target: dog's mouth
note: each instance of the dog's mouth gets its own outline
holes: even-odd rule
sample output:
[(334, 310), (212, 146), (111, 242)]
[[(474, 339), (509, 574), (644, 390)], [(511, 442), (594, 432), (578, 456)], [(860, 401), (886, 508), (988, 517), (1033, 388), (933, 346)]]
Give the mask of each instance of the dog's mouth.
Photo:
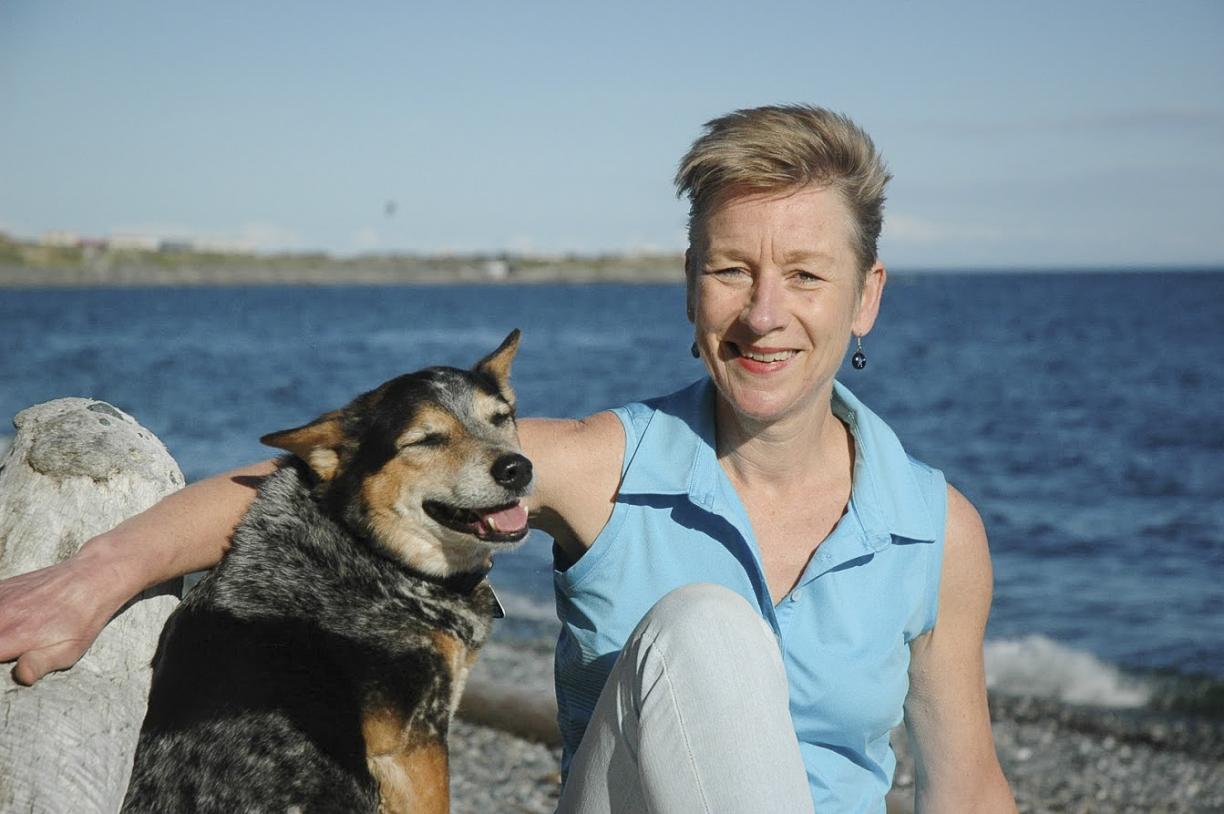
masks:
[(425, 501), (422, 506), (427, 515), (440, 524), (455, 531), (472, 535), (483, 541), (501, 543), (518, 542), (528, 534), (528, 513), (519, 501), (485, 509), (469, 509), (453, 506), (436, 501)]

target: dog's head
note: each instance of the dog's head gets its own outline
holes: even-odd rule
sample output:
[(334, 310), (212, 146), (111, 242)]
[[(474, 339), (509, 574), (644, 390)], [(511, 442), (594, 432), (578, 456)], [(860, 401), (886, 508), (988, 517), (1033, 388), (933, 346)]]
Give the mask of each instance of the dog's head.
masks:
[(329, 513), (379, 546), (385, 553), (422, 573), (443, 577), (487, 568), (492, 552), (520, 542), (527, 534), (527, 513), (520, 501), (530, 490), (533, 466), (520, 452), (515, 421), (515, 398), (508, 379), (521, 334), (516, 328), (495, 350), (469, 370), (438, 366), (400, 376), (304, 426), (266, 435), (261, 442), (289, 451), (306, 463), (319, 479), (314, 491)]

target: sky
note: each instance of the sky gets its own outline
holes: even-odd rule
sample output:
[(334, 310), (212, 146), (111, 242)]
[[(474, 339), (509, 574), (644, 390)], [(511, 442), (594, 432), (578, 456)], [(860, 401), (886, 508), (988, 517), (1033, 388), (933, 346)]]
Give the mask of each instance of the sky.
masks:
[(773, 103), (812, 103), (847, 113), (869, 131), (893, 170), (880, 255), (893, 268), (970, 268), (1224, 265), (1224, 1), (962, 2), (564, 2), (106, 2), (0, 0), (0, 231), (31, 239), (51, 230), (227, 241), (262, 250), (322, 250), (345, 255), (369, 252), (534, 252), (678, 251), (683, 248), (687, 208), (670, 185), (677, 162), (706, 121), (735, 109)]

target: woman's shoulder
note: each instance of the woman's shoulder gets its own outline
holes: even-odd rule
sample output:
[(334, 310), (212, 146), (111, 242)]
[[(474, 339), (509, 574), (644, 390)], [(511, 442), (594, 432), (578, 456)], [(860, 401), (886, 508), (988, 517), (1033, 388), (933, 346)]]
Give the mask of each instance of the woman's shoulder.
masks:
[(976, 562), (979, 568), (983, 565), (989, 570), (989, 554), (985, 526), (975, 505), (950, 483), (946, 485), (947, 505), (945, 544), (949, 556), (966, 559)]
[(580, 419), (524, 419), (518, 423), (524, 453), (533, 463), (536, 473), (534, 491), (528, 502), (535, 526), (551, 534), (575, 558), (595, 539), (610, 517), (621, 483), (625, 464), (659, 414), (665, 414), (687, 424), (685, 417), (702, 412), (702, 399), (708, 396), (705, 380), (700, 380), (679, 391), (656, 399), (634, 402)]
[(524, 454), (532, 461), (535, 475), (532, 493), (526, 502), (534, 526), (550, 534), (571, 557), (576, 559), (593, 540), (610, 516), (620, 482), (624, 443), (624, 433), (620, 420), (610, 412), (603, 411), (583, 419), (525, 419), (519, 422), (519, 432)]
[(598, 470), (601, 463), (612, 464), (613, 472), (619, 472), (619, 460), (623, 449), (624, 435), (622, 423), (612, 411), (602, 411), (581, 419), (562, 419), (530, 418), (519, 421), (519, 436), (524, 452), (536, 467), (538, 474), (549, 475), (581, 465), (586, 469)]

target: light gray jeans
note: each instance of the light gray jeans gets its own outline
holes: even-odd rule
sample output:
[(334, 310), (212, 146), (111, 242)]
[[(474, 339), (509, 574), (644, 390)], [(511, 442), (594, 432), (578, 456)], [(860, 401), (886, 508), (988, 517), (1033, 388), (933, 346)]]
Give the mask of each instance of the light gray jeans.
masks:
[(722, 586), (695, 583), (668, 593), (648, 612), (628, 639), (607, 681), (571, 766), (558, 808), (562, 814), (688, 814), (794, 813), (813, 812), (813, 805), (789, 709), (787, 679), (772, 628), (740, 596)]

